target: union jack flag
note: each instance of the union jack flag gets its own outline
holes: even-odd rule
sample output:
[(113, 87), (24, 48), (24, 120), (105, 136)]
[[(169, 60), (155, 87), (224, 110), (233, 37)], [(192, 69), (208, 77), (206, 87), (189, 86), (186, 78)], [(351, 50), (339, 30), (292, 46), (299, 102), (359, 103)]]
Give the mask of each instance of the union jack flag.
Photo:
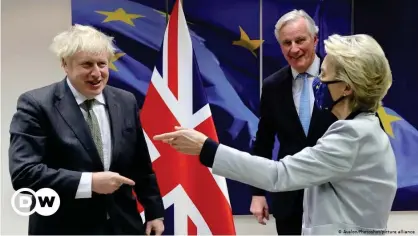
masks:
[[(151, 140), (154, 135), (173, 131), (175, 126), (180, 126), (188, 128), (194, 128), (217, 141), (217, 136), (209, 105), (204, 91), (195, 57), (189, 32), (181, 4), (178, 0), (175, 4), (166, 29), (163, 42), (160, 60), (155, 67), (140, 116), (144, 131), (163, 199), (166, 212), (164, 220), (165, 224), (165, 234), (178, 235), (217, 234), (231, 235), (235, 233), (231, 208), (225, 178), (212, 174), (210, 169), (200, 164), (198, 156), (188, 156), (181, 154), (162, 142), (155, 142)], [(139, 204), (139, 210), (143, 213), (143, 208)]]

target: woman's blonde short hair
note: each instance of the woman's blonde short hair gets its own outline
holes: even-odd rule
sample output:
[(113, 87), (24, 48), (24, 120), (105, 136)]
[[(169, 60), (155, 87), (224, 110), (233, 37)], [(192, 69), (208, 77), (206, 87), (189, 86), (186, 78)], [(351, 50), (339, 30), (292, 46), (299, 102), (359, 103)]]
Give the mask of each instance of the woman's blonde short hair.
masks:
[(88, 26), (76, 24), (70, 27), (70, 29), (59, 34), (55, 36), (51, 45), (50, 48), (56, 55), (58, 58), (63, 59), (69, 58), (79, 51), (89, 52), (95, 54), (104, 53), (108, 54), (108, 59), (112, 58), (115, 52), (115, 48), (113, 44), (113, 37), (108, 36), (91, 26)]
[(353, 110), (360, 109), (367, 110), (375, 112), (381, 106), (381, 102), (390, 87), (392, 83), (392, 76), (390, 66), (383, 50), (376, 40), (368, 35), (360, 34), (349, 36), (342, 36), (335, 34), (324, 41), (326, 54), (330, 58), (336, 73), (336, 78), (345, 82), (353, 89), (353, 95), (350, 101), (350, 105)]

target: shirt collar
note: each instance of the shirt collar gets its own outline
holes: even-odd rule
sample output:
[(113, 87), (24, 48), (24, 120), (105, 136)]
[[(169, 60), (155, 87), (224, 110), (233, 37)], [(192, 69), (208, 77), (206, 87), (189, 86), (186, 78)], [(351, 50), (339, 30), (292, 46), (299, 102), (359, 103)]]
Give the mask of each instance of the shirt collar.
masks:
[[(318, 56), (316, 54), (313, 62), (310, 66), (306, 71), (308, 74), (315, 77), (318, 76), (320, 67), (320, 60)], [(300, 73), (298, 72), (293, 68), (291, 68), (292, 75), (295, 80)]]
[[(77, 102), (78, 105), (82, 104), (87, 98), (75, 89), (68, 78), (68, 76), (66, 80), (66, 81)], [(106, 104), (105, 101), (103, 94), (104, 93), (100, 93), (100, 94), (93, 98), (101, 104), (103, 105)]]

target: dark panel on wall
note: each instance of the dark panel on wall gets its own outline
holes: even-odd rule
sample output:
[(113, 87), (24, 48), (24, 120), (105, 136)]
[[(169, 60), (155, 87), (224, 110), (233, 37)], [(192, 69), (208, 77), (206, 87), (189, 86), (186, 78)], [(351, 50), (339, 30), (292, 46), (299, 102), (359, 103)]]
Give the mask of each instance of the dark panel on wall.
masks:
[(417, 42), (418, 34), (418, 15), (416, 9), (418, 9), (418, 1), (412, 0), (376, 0), (370, 1), (354, 0), (354, 33), (366, 33), (372, 35), (382, 46), (388, 58), (393, 74), (393, 84), (389, 92), (384, 100), (385, 106), (389, 107), (393, 109), (416, 128), (418, 128), (418, 97), (417, 93), (418, 89), (418, 75), (416, 72), (418, 64), (418, 46)]

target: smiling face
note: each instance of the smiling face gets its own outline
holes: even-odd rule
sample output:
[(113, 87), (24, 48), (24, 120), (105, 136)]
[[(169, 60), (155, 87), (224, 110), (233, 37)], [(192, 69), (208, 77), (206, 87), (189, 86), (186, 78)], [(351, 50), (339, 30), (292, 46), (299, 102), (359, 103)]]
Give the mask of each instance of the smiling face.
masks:
[(70, 58), (66, 60), (63, 60), (63, 66), (66, 73), (71, 83), (77, 91), (85, 96), (90, 99), (100, 94), (106, 85), (108, 81), (109, 76), (108, 61), (108, 54), (104, 53), (97, 54), (93, 54), (85, 52), (77, 52)]
[(318, 40), (316, 36), (312, 36), (308, 29), (307, 22), (304, 18), (300, 18), (296, 20), (289, 22), (281, 28), (279, 33), (280, 43), (281, 50), (283, 54), (289, 65), (300, 73), (306, 72), (306, 71), (312, 63), (315, 57), (315, 47)]

